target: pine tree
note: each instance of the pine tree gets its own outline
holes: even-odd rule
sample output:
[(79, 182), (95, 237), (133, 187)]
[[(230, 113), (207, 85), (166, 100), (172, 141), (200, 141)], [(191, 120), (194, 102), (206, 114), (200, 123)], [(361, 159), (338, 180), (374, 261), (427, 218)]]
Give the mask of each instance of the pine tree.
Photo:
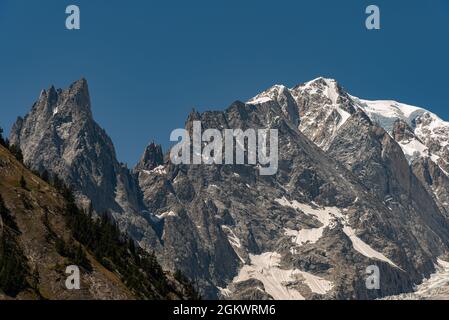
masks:
[(16, 155), (15, 153), (16, 158), (19, 162), (23, 163), (24, 157), (23, 159), (23, 154), (20, 148), (17, 148)]
[(19, 162), (23, 163), (23, 154), (20, 148), (20, 147), (17, 146), (13, 144), (9, 146), (10, 153), (11, 152)]
[(7, 208), (1, 195), (0, 196), (0, 217), (5, 225), (7, 226), (15, 232), (18, 233), (20, 232), (18, 227), (13, 216), (12, 216)]
[(27, 183), (23, 175), (22, 175), (19, 182), (21, 188), (23, 189), (27, 189)]
[(50, 179), (50, 176), (48, 171), (46, 170), (44, 170), (41, 175), (41, 179), (48, 183)]
[(88, 271), (92, 271), (93, 270), (89, 260), (88, 259), (84, 250), (80, 244), (78, 244), (78, 245), (75, 252), (74, 259), (74, 264), (82, 267)]
[(3, 130), (0, 126), (0, 144), (4, 146), (5, 146), (5, 141), (3, 137)]
[(53, 174), (52, 179), (52, 184), (54, 188), (58, 190), (62, 190), (64, 194), (67, 191), (65, 186), (63, 182), (58, 176), (57, 174)]
[[(65, 214), (67, 225), (72, 232), (73, 236), (86, 250), (90, 251), (101, 264), (110, 271), (119, 273), (123, 282), (139, 297), (145, 299), (154, 299), (162, 297), (168, 297), (169, 293), (177, 293), (181, 297), (185, 297), (195, 299), (199, 298), (194, 286), (187, 280), (180, 284), (186, 287), (181, 292), (177, 292), (178, 288), (174, 288), (168, 280), (154, 253), (149, 254), (139, 247), (128, 237), (121, 233), (117, 224), (109, 213), (105, 212), (97, 219), (92, 219), (93, 211), (90, 209), (87, 214), (76, 206), (75, 200), (71, 189), (64, 186), (63, 188), (59, 189), (61, 194), (66, 200), (66, 207)], [(84, 250), (79, 246), (75, 255), (77, 262), (87, 260)]]
[(19, 231), (18, 227), (10, 213), (6, 207), (0, 194), (0, 218), (6, 226), (3, 231), (2, 235), (0, 238), (0, 291), (2, 291), (8, 295), (14, 297), (19, 293), (29, 286), (29, 285), (26, 279), (29, 272), (28, 272), (26, 259), (21, 249), (16, 240), (16, 235)]

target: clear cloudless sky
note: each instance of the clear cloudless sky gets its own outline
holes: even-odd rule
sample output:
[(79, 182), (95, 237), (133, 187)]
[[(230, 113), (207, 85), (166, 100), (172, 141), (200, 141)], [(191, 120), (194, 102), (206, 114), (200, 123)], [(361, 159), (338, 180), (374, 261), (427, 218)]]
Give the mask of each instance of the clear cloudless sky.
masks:
[[(292, 86), (320, 76), (335, 78), (352, 94), (368, 99), (392, 99), (430, 109), (449, 121), (449, 0), (319, 0), (309, 1), (291, 0), (192, 0), (188, 1), (100, 0), (0, 0), (0, 124), (7, 132), (18, 115), (26, 115), (42, 89), (53, 85), (63, 88), (83, 76), (89, 83), (94, 117), (113, 139), (120, 160), (133, 166), (151, 139), (168, 147), (170, 131), (183, 125), (188, 114), (194, 106), (199, 111), (225, 108), (236, 100), (244, 101), (276, 83)], [(371, 4), (379, 5), (381, 12), (381, 31), (368, 31), (365, 27), (365, 8)], [(81, 31), (65, 30), (65, 8), (72, 3), (81, 8)]]

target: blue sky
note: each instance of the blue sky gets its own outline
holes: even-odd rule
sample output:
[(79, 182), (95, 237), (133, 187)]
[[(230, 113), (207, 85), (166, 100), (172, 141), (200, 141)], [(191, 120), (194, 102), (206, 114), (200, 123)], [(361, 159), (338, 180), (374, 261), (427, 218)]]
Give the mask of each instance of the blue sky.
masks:
[[(236, 100), (244, 101), (273, 84), (279, 83), (290, 86), (322, 76), (335, 78), (354, 95), (369, 99), (393, 99), (427, 108), (449, 121), (449, 0), (371, 0), (266, 1), (260, 0), (123, 1), (113, 0), (0, 0), (0, 125), (8, 130), (17, 116), (26, 114), (42, 89), (50, 86), (65, 87), (78, 78), (86, 77), (90, 86), (94, 117), (113, 139), (120, 160), (133, 166), (151, 139), (168, 146), (170, 131), (183, 125), (189, 111), (194, 107), (200, 110), (223, 109)], [(381, 8), (381, 31), (369, 31), (364, 28), (365, 8), (371, 3)], [(65, 30), (65, 7), (71, 4), (79, 5), (81, 12), (81, 31)]]

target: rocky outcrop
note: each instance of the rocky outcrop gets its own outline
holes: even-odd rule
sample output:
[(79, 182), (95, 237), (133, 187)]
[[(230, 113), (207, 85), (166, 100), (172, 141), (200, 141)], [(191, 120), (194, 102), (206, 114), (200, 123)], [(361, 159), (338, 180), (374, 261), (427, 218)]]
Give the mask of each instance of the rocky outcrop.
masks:
[(354, 103), (347, 93), (343, 89), (335, 80), (322, 78), (319, 78), (312, 81), (297, 86), (290, 90), (294, 96), (301, 119), (299, 130), (303, 133), (316, 144), (325, 150), (331, 142), (336, 133), (339, 129), (356, 110)]
[(88, 85), (84, 78), (72, 84), (67, 90), (51, 88), (42, 91), (38, 100), (33, 106), (30, 112), (23, 119), (19, 118), (11, 130), (10, 139), (11, 143), (20, 146), (23, 152), (24, 160), (32, 169), (41, 172), (48, 170), (51, 174), (55, 174), (74, 189), (79, 204), (84, 208), (92, 208), (96, 213), (110, 212), (115, 217), (122, 229), (127, 231), (144, 246), (153, 245), (156, 236), (150, 224), (140, 212), (143, 210), (136, 180), (126, 167), (118, 162), (112, 141), (103, 129), (93, 120)]
[(162, 150), (162, 146), (158, 145), (153, 142), (152, 143), (148, 145), (138, 164), (136, 166), (134, 170), (135, 171), (140, 171), (145, 170), (150, 171), (163, 164), (164, 160), (163, 158), (164, 156)]
[(398, 142), (407, 141), (414, 139), (416, 139), (416, 137), (414, 133), (412, 128), (404, 121), (400, 119), (397, 119), (394, 123), (393, 125), (392, 136), (394, 140)]

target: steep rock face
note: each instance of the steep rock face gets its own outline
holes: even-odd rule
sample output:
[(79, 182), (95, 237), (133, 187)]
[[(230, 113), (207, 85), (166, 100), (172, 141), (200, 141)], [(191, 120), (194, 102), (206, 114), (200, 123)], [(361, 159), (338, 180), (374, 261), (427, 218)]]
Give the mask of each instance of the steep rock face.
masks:
[(127, 168), (123, 166), (117, 161), (113, 144), (111, 140), (103, 129), (93, 120), (88, 87), (86, 79), (82, 79), (72, 84), (67, 90), (56, 89), (52, 87), (48, 90), (43, 90), (38, 100), (33, 106), (30, 112), (23, 119), (19, 118), (11, 130), (10, 140), (12, 144), (16, 144), (23, 150), (24, 160), (32, 169), (39, 171), (47, 170), (51, 173), (56, 174), (75, 190), (78, 202), (84, 208), (92, 207), (95, 212), (100, 213), (107, 211), (111, 212), (117, 220), (123, 230), (128, 230), (133, 237), (144, 244), (152, 243), (155, 235), (148, 222), (140, 215), (141, 207), (137, 183)]
[(443, 213), (448, 217), (449, 205), (448, 207), (449, 191), (447, 187), (447, 181), (449, 178), (448, 169), (449, 151), (448, 147), (449, 141), (449, 123), (442, 120), (434, 114), (422, 108), (412, 106), (392, 101), (370, 101), (353, 98), (359, 103), (361, 108), (369, 115), (372, 120), (376, 122), (392, 135), (392, 136), (398, 143), (410, 164), (416, 177), (418, 177), (429, 193), (433, 194), (435, 202)]
[(409, 126), (408, 135), (410, 139), (412, 134), (418, 141), (411, 144), (401, 145), (405, 154), (409, 157), (411, 162), (417, 158), (421, 158), (430, 157), (447, 175), (449, 151), (448, 147), (449, 141), (449, 123), (441, 119), (436, 115), (422, 108), (408, 105), (392, 101), (370, 101), (352, 97), (359, 107), (367, 113), (371, 119), (385, 129), (388, 133), (392, 134), (399, 120)]
[[(139, 180), (146, 203), (160, 227), (162, 252), (161, 261), (173, 268), (178, 268), (190, 276), (198, 278), (209, 298), (215, 295), (214, 287), (220, 288), (220, 296), (227, 298), (242, 298), (261, 297), (256, 291), (264, 292), (263, 296), (279, 299), (324, 298), (372, 298), (412, 290), (413, 284), (422, 280), (422, 275), (433, 273), (436, 257), (446, 252), (448, 237), (444, 232), (446, 225), (440, 226), (436, 234), (432, 229), (438, 216), (437, 208), (427, 220), (415, 212), (408, 216), (409, 211), (403, 208), (395, 212), (354, 174), (344, 168), (344, 160), (335, 161), (308, 139), (286, 115), (281, 103), (260, 97), (247, 104), (236, 102), (224, 112), (191, 113), (186, 124), (186, 129), (191, 130), (193, 120), (200, 120), (203, 128), (275, 128), (279, 130), (279, 170), (275, 176), (260, 176), (256, 167), (244, 165), (234, 166), (174, 165), (167, 161), (160, 169), (151, 172), (139, 171)], [(374, 136), (364, 150), (374, 148), (373, 157), (383, 157), (376, 151), (390, 149), (388, 159), (398, 163), (397, 168), (402, 168), (397, 177), (397, 184), (411, 184), (407, 179), (410, 169), (397, 144), (380, 128), (372, 126), (370, 119), (361, 111), (355, 111), (354, 116), (346, 119), (344, 126), (362, 130)], [(364, 277), (366, 267), (373, 264), (379, 265), (384, 280), (380, 291), (366, 290)], [(380, 171), (384, 176), (378, 183), (388, 184), (387, 172)], [(351, 125), (349, 121), (361, 121), (364, 125)], [(419, 224), (411, 233), (408, 228), (415, 223)], [(382, 192), (388, 192), (387, 186), (382, 186)], [(404, 225), (404, 219), (411, 221)]]
[(443, 170), (434, 162), (429, 158), (419, 158), (413, 162), (412, 169), (414, 173), (426, 187), (431, 194), (432, 192), (435, 196), (435, 202), (440, 206), (440, 211), (445, 212), (445, 216), (449, 218), (449, 178)]
[[(408, 190), (411, 183), (408, 179), (409, 175), (407, 165), (403, 163), (399, 166), (400, 171), (395, 171), (398, 167), (393, 170), (382, 158), (378, 150), (383, 150), (381, 140), (383, 139), (390, 145), (394, 145), (384, 133), (379, 137), (375, 138), (371, 131), (383, 131), (378, 129), (369, 130), (377, 125), (383, 128), (399, 145), (402, 151), (395, 148), (392, 153), (398, 159), (402, 152), (411, 165), (417, 158), (422, 162), (432, 162), (438, 166), (440, 170), (431, 170), (437, 175), (434, 180), (441, 181), (439, 173), (448, 177), (445, 170), (447, 153), (446, 147), (449, 139), (449, 125), (433, 114), (424, 109), (392, 101), (371, 101), (360, 99), (349, 94), (333, 79), (319, 78), (283, 91), (289, 91), (294, 98), (301, 118), (298, 129), (326, 152), (332, 145), (334, 150), (330, 155), (340, 160), (360, 176), (364, 184), (368, 184), (373, 191), (382, 197), (388, 195), (388, 188), (392, 187), (389, 180), (390, 172), (400, 172), (402, 176), (396, 185), (406, 188), (397, 192)], [(278, 102), (277, 95), (270, 94), (272, 90), (267, 90), (249, 101)], [(348, 137), (344, 143), (341, 138), (344, 133), (347, 121), (355, 125), (354, 117), (359, 120), (359, 129), (352, 130), (353, 137)], [(438, 192), (434, 198), (438, 206), (447, 207), (447, 195), (443, 187), (438, 187)], [(428, 179), (421, 181), (431, 194), (436, 192), (435, 186), (427, 186)], [(427, 176), (426, 172), (416, 172), (416, 176), (412, 174), (413, 178)], [(364, 180), (366, 175), (370, 175), (372, 180)], [(423, 166), (415, 165), (415, 171)]]
[(394, 122), (392, 132), (392, 137), (400, 146), (409, 163), (412, 163), (415, 159), (431, 157), (431, 154), (429, 150), (425, 145), (415, 134), (413, 130), (405, 121), (399, 119)]
[(112, 207), (116, 210), (120, 209), (113, 196), (118, 185), (117, 176), (119, 170), (112, 142), (102, 129), (93, 121), (90, 106), (90, 100), (86, 80), (81, 80), (73, 84), (67, 91), (56, 90), (52, 86), (48, 91), (44, 90), (28, 115), (14, 125), (10, 138), (11, 143), (20, 146), (23, 151), (25, 162), (30, 164), (33, 169), (41, 171), (45, 169), (57, 174), (77, 190), (82, 190), (80, 197), (86, 208), (90, 200), (95, 211), (104, 211)]
[(399, 119), (394, 122), (392, 132), (392, 136), (395, 141), (399, 142), (412, 140), (416, 138), (415, 134), (413, 133), (413, 129), (404, 121), (400, 119)]
[(164, 156), (162, 150), (162, 146), (158, 145), (153, 142), (152, 143), (148, 145), (138, 164), (136, 165), (135, 170), (135, 171), (139, 171), (144, 170), (150, 171), (159, 166), (163, 164), (164, 160), (163, 158)]
[(336, 81), (331, 79), (318, 78), (318, 79), (297, 86), (291, 90), (297, 104), (301, 118), (301, 123), (298, 129), (322, 149), (326, 150), (339, 129), (356, 110), (352, 101), (348, 95)]
[(449, 176), (449, 123), (442, 120), (437, 116), (429, 112), (425, 112), (423, 115), (415, 119), (414, 122), (416, 125), (415, 133), (417, 137), (421, 139), (425, 145), (429, 148), (430, 153), (433, 155), (432, 160), (437, 163), (444, 172)]
[[(296, 125), (300, 125), (300, 111), (297, 106), (296, 102), (293, 96), (291, 91), (283, 85), (276, 85), (261, 93), (249, 101), (248, 103), (253, 104), (267, 103), (271, 101), (275, 101), (280, 107), (285, 117), (291, 122)], [(302, 113), (301, 117), (304, 116)]]
[[(438, 253), (442, 254), (447, 244), (447, 231), (449, 227), (448, 220), (436, 204), (433, 197), (414, 174), (407, 161), (400, 147), (383, 129), (372, 124), (367, 117), (363, 115), (362, 119), (355, 117), (351, 117), (339, 133), (328, 150), (328, 154), (347, 166), (371, 192), (375, 196), (387, 206), (388, 210), (406, 226), (405, 228), (420, 241), (416, 242), (411, 239), (400, 239), (406, 247), (412, 248), (419, 246), (424, 250), (414, 255), (408, 253), (410, 259), (415, 260), (414, 265), (420, 265), (424, 273), (428, 266), (422, 264), (425, 259), (433, 256)], [(368, 230), (378, 232), (388, 238), (388, 231), (380, 229), (378, 224), (373, 224)], [(422, 232), (422, 226), (426, 226), (431, 233), (427, 234)]]
[(277, 85), (261, 93), (248, 101), (249, 104), (268, 103), (273, 103), (278, 104), (282, 109), (285, 116), (294, 124), (299, 127), (300, 131), (316, 144), (324, 149), (326, 149), (338, 130), (355, 110), (352, 100), (336, 81), (332, 79), (326, 79), (321, 77), (297, 86), (290, 90), (284, 86)]
[[(356, 113), (361, 112), (368, 116), (372, 123), (383, 128), (399, 145), (407, 160), (413, 168), (414, 176), (419, 178), (427, 193), (433, 194), (436, 203), (442, 213), (446, 212), (448, 207), (447, 199), (449, 195), (449, 191), (443, 187), (444, 183), (442, 181), (449, 177), (447, 169), (448, 158), (449, 124), (425, 109), (393, 101), (380, 100), (376, 101), (364, 100), (350, 95), (333, 79), (319, 78), (300, 85), (292, 89), (287, 89), (295, 99), (301, 118), (299, 129), (309, 138), (324, 150), (328, 149), (339, 136), (344, 124)], [(388, 174), (381, 166), (382, 162), (377, 162), (378, 168), (373, 168), (376, 164), (365, 161), (363, 165), (358, 165), (355, 170), (366, 172), (364, 165), (368, 165), (377, 173), (377, 177), (384, 181), (384, 186), (375, 181), (371, 184), (376, 191), (380, 191), (386, 187), (386, 179), (381, 177)], [(337, 158), (345, 157), (344, 162), (351, 167), (358, 158), (356, 156), (352, 157), (348, 150), (352, 150), (360, 156), (355, 144), (351, 146), (351, 141), (347, 141), (343, 146), (349, 149), (342, 148), (338, 151), (349, 156), (338, 155)], [(376, 153), (374, 140), (369, 140), (363, 149), (366, 155)], [(275, 96), (264, 93), (258, 95), (259, 99), (264, 96), (267, 101), (277, 100)], [(438, 184), (428, 185), (429, 181), (434, 181)], [(429, 178), (429, 173), (434, 174), (433, 180)], [(402, 166), (402, 172), (407, 176), (404, 172), (405, 166)], [(424, 168), (435, 168), (430, 171)]]

